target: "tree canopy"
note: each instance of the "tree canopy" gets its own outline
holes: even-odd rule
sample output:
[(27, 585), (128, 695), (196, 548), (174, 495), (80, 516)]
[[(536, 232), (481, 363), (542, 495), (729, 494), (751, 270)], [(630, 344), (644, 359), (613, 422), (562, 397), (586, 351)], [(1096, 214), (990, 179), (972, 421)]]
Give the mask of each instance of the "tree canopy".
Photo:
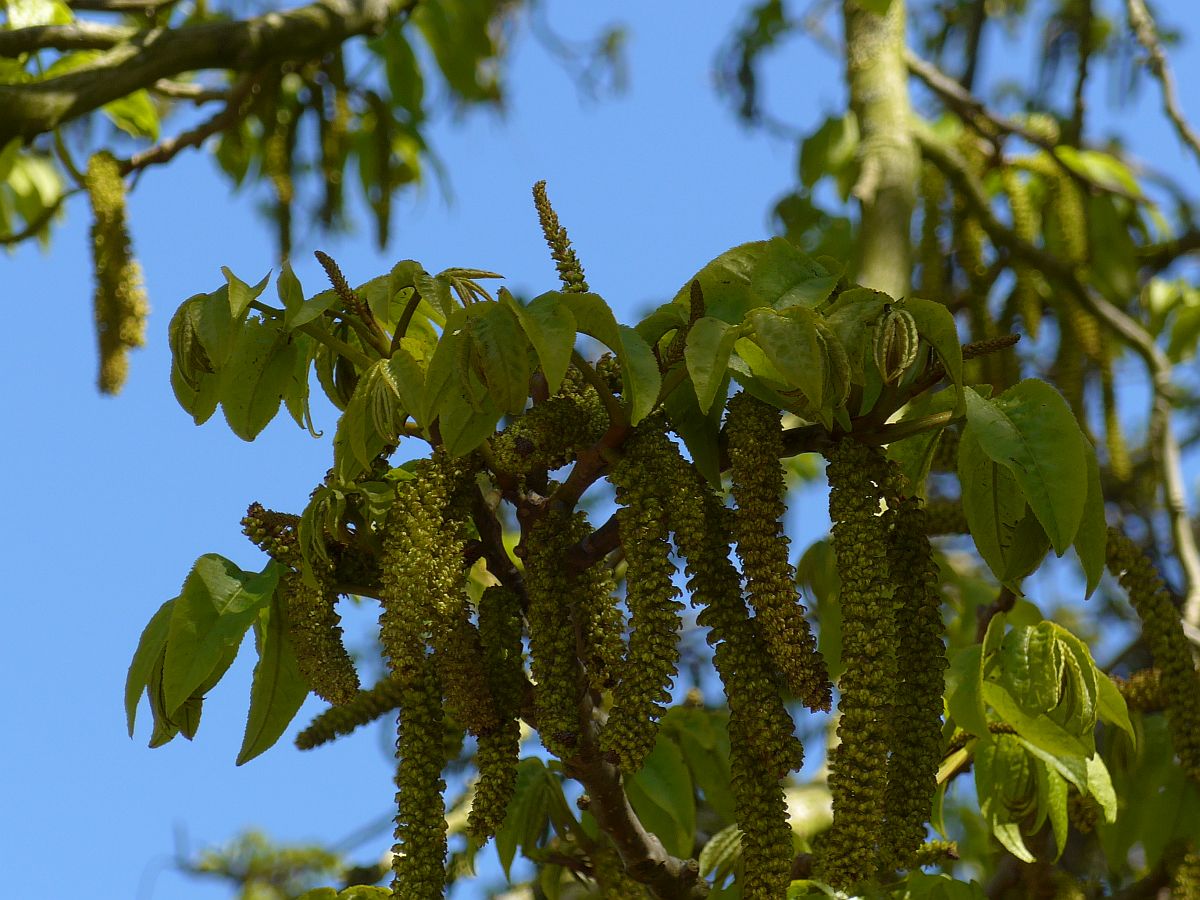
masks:
[[(235, 184), (262, 182), (283, 266), (257, 284), (230, 270), (183, 301), (170, 319), (171, 386), (185, 414), (251, 442), (283, 411), (311, 435), (314, 388), (341, 413), (305, 507), (272, 511), (250, 496), (242, 531), (266, 555), (258, 572), (206, 552), (144, 627), (129, 669), (124, 702), (131, 736), (144, 699), (152, 716), (151, 747), (198, 735), (204, 701), (252, 634), (257, 656), (239, 765), (272, 750), (311, 692), (329, 704), (294, 740), (310, 751), (385, 716), (396, 722), (395, 845), (386, 867), (354, 866), (324, 848), (278, 849), (253, 836), (192, 866), (276, 897), (431, 897), (470, 883), (479, 851), (491, 842), (507, 878), (518, 854), (535, 866), (524, 897), (1128, 897), (1200, 893), (1199, 563), (1183, 461), (1196, 439), (1194, 360), (1200, 323), (1188, 259), (1200, 246), (1189, 186), (1089, 128), (1089, 88), (1099, 72), (1158, 99), (1180, 142), (1200, 159), (1152, 10), (1144, 3), (851, 0), (797, 10), (778, 0), (751, 4), (718, 58), (719, 86), (743, 122), (797, 142), (797, 181), (773, 205), (777, 236), (738, 245), (678, 279), (678, 293), (629, 323), (618, 319), (539, 181), (532, 204), (559, 279), (524, 297), (468, 263), (434, 273), (409, 258), (359, 285), (317, 249), (328, 285), (304, 287), (292, 269), (294, 216), (343, 225), (347, 166), (355, 165), (381, 247), (388, 244), (391, 195), (427, 169), (425, 81), (439, 80), (451, 104), (501, 102), (505, 28), (520, 27), (521, 6), (472, 0), (317, 4), (238, 18), (234, 10), (125, 0), (10, 2), (0, 41), (0, 216), (10, 243), (52, 238), (56, 212), (76, 192), (91, 203), (100, 390), (116, 393), (126, 377), (126, 352), (143, 342), (146, 308), (125, 204), (141, 170), (203, 147)], [(762, 73), (774, 50), (800, 36), (829, 43), (844, 60), (847, 106), (799, 135), (765, 101)], [(831, 534), (793, 549), (785, 517), (823, 470)], [(1036, 35), (1039, 76), (1029, 84), (987, 83), (981, 58)], [(342, 640), (346, 597), (378, 608), (377, 646), (357, 659)], [(615, 29), (569, 57), (585, 74), (618, 51)], [(1127, 628), (1129, 644), (1101, 659), (1101, 636)], [(135, 142), (88, 125), (100, 115)], [(1044, 575), (1073, 559), (1057, 588)], [(208, 119), (184, 107), (220, 106)]]

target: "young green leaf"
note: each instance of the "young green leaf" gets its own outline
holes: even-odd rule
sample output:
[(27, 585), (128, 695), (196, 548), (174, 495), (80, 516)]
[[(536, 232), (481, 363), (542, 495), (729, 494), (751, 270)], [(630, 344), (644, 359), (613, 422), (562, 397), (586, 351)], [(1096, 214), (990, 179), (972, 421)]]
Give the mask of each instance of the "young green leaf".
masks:
[(166, 645), (171, 614), (177, 597), (165, 602), (151, 618), (143, 631), (128, 670), (125, 688), (125, 707), (129, 737), (133, 737), (137, 709), (142, 690), (146, 687), (155, 664)]
[(754, 329), (754, 340), (770, 361), (784, 376), (788, 385), (799, 388), (813, 407), (821, 408), (823, 398), (825, 362), (816, 327), (816, 315), (809, 310), (793, 309), (785, 316), (768, 310), (753, 310), (749, 317)]
[(1057, 554), (1061, 556), (1074, 540), (1082, 520), (1088, 489), (1088, 474), (1085, 451), (1086, 441), (1067, 403), (1055, 389), (1042, 380), (1026, 379), (992, 400), (985, 400), (972, 390), (967, 391), (967, 419), (982, 449), (993, 460), (1008, 468), (1015, 477), (1031, 508), (1046, 531)]
[(222, 372), (221, 402), (226, 420), (231, 430), (243, 440), (252, 441), (276, 415), (297, 366), (298, 348), (289, 337), (273, 325), (251, 318), (242, 326), (234, 349)]
[(274, 590), (269, 604), (261, 609), (255, 625), (259, 660), (254, 669), (248, 717), (243, 741), (235, 765), (242, 765), (273, 746), (291, 721), (309, 693), (309, 687), (301, 672), (288, 636), (286, 618), (287, 613), (282, 591)]
[(717, 397), (718, 388), (726, 382), (729, 359), (734, 344), (740, 334), (740, 329), (714, 317), (706, 316), (697, 320), (688, 332), (685, 350), (685, 362), (692, 381), (701, 411), (707, 412)]
[(171, 715), (208, 679), (231, 645), (238, 645), (260, 610), (270, 599), (279, 576), (279, 565), (271, 561), (260, 574), (245, 572), (228, 560), (216, 554), (206, 554), (198, 559), (185, 581), (181, 594), (172, 608), (163, 667), (163, 697), (166, 714)]
[(261, 295), (269, 282), (270, 272), (256, 285), (250, 286), (236, 277), (228, 267), (222, 267), (221, 271), (226, 278), (228, 290), (228, 302), (232, 320), (236, 322), (241, 320), (248, 309), (249, 305)]
[(622, 369), (622, 397), (628, 412), (630, 424), (635, 425), (647, 416), (654, 408), (661, 385), (661, 377), (657, 363), (648, 345), (632, 327), (621, 325), (618, 329), (620, 344), (617, 350)]
[(528, 400), (530, 371), (528, 355), (528, 342), (514, 311), (506, 305), (496, 302), (479, 302), (470, 307), (470, 335), (478, 358), (482, 365), (485, 386), (490, 397), (501, 411), (513, 415), (519, 415), (524, 409)]
[(284, 261), (281, 272), (277, 280), (277, 292), (285, 311), (285, 322), (299, 311), (304, 302), (303, 289), (289, 262)]
[(667, 737), (660, 736), (640, 771), (626, 779), (625, 786), (630, 802), (638, 816), (650, 831), (660, 838), (668, 852), (681, 857), (690, 856), (694, 842), (696, 809), (694, 792), (690, 774), (678, 745)]
[(903, 309), (908, 312), (916, 323), (919, 335), (931, 345), (941, 360), (955, 387), (958, 398), (954, 413), (959, 414), (963, 409), (964, 398), (963, 365), (961, 348), (953, 315), (943, 303), (914, 297), (903, 301)]
[(553, 291), (540, 295), (523, 307), (506, 289), (500, 288), (499, 298), (518, 318), (524, 331), (537, 354), (551, 394), (558, 391), (569, 366), (576, 336), (576, 325), (575, 318), (568, 304), (563, 301), (561, 292)]

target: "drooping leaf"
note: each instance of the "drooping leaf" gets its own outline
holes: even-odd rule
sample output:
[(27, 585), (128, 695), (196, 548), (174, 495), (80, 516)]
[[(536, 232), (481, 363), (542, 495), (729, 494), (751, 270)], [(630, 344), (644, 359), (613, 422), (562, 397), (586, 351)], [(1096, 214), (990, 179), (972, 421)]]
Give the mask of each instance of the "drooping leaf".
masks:
[(222, 372), (221, 403), (226, 420), (232, 431), (243, 440), (253, 441), (277, 414), (284, 395), (288, 390), (297, 365), (297, 345), (274, 325), (251, 318), (241, 327), (234, 349)]
[(1080, 525), (1075, 537), (1074, 546), (1084, 572), (1086, 583), (1084, 599), (1088, 598), (1099, 584), (1105, 570), (1105, 558), (1107, 542), (1107, 528), (1099, 467), (1094, 448), (1085, 442), (1085, 454), (1087, 465), (1087, 495)]
[(302, 674), (288, 635), (286, 602), (282, 591), (275, 589), (268, 605), (260, 609), (256, 626), (256, 642), (259, 658), (254, 670), (246, 730), (235, 764), (241, 766), (274, 745), (292, 720), (309, 693), (309, 687)]
[(537, 354), (551, 394), (558, 392), (569, 365), (576, 338), (576, 325), (575, 318), (568, 305), (563, 302), (559, 292), (551, 292), (540, 295), (523, 307), (507, 290), (501, 289), (499, 293), (500, 298), (517, 316), (529, 340)]
[(501, 303), (476, 303), (471, 307), (470, 332), (477, 358), (481, 362), (485, 383), (489, 396), (501, 411), (517, 416), (524, 410), (529, 394), (530, 371), (527, 348), (528, 344), (520, 322), (512, 309)]
[(128, 670), (125, 688), (125, 707), (129, 737), (133, 736), (138, 703), (143, 690), (147, 685), (156, 662), (166, 645), (171, 615), (176, 598), (167, 601), (159, 608), (143, 630)]
[(705, 314), (733, 324), (741, 324), (748, 311), (758, 305), (751, 290), (750, 283), (753, 270), (765, 250), (767, 241), (755, 241), (736, 246), (716, 257), (685, 282), (672, 301), (687, 310), (690, 306), (691, 285), (693, 281), (699, 281), (705, 303)]
[(621, 363), (622, 377), (622, 398), (628, 412), (630, 424), (636, 425), (652, 411), (656, 403), (661, 385), (661, 377), (657, 363), (650, 348), (634, 328), (622, 325), (618, 329), (620, 344), (618, 355)]
[(653, 750), (647, 757), (641, 770), (625, 781), (626, 792), (637, 815), (649, 830), (660, 838), (668, 852), (685, 858), (691, 855), (694, 842), (696, 809), (692, 781), (679, 746), (673, 741), (661, 735)]
[(216, 554), (206, 554), (198, 559), (185, 581), (181, 594), (172, 608), (163, 667), (163, 688), (166, 713), (170, 715), (207, 680), (231, 645), (238, 645), (263, 606), (269, 601), (279, 575), (279, 566), (272, 561), (261, 573), (247, 573), (228, 560)]
[(556, 777), (548, 770), (539, 758), (526, 758), (519, 761), (515, 787), (504, 820), (496, 834), (496, 851), (507, 879), (517, 849), (521, 847), (529, 849), (535, 848), (544, 836), (549, 823), (550, 791), (558, 786), (549, 782)]
[(1098, 697), (1098, 716), (1102, 721), (1115, 725), (1127, 734), (1131, 741), (1136, 741), (1136, 735), (1130, 718), (1126, 701), (1110, 678), (1102, 675), (1097, 681)]
[(751, 275), (751, 289), (758, 303), (781, 311), (795, 307), (814, 308), (826, 300), (835, 288), (838, 280), (793, 244), (780, 236), (769, 240)]
[(821, 408), (823, 397), (825, 363), (820, 340), (817, 334), (815, 314), (807, 310), (795, 309), (785, 316), (772, 311), (756, 310), (749, 316), (754, 328), (754, 340), (773, 365), (784, 375), (787, 384), (800, 389), (813, 407)]
[(945, 305), (936, 301), (912, 297), (905, 300), (902, 307), (913, 317), (920, 337), (929, 342), (941, 360), (959, 397), (954, 413), (959, 414), (963, 411), (964, 395), (962, 352), (953, 315)]
[(948, 711), (959, 726), (977, 736), (982, 737), (988, 733), (987, 722), (982, 689), (982, 646), (977, 644), (960, 650), (951, 657), (946, 679)]
[(1074, 540), (1081, 522), (1088, 491), (1088, 474), (1085, 450), (1086, 441), (1067, 403), (1055, 389), (1043, 381), (1028, 378), (988, 402), (971, 389), (967, 393), (967, 415), (969, 424), (985, 453), (1013, 473), (1031, 508), (1046, 531), (1057, 554), (1061, 556)]
[(740, 332), (738, 328), (714, 317), (706, 316), (697, 320), (688, 332), (685, 350), (685, 360), (701, 411), (707, 412), (716, 398), (718, 389), (726, 381), (729, 358)]

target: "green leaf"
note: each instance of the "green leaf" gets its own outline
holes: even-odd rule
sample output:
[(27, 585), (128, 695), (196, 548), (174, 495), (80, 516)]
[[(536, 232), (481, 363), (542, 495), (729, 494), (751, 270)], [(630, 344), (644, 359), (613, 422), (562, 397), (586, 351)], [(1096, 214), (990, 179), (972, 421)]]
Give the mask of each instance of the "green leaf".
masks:
[(658, 836), (669, 853), (685, 858), (692, 856), (694, 841), (696, 809), (692, 781), (681, 750), (675, 742), (661, 735), (653, 750), (646, 759), (642, 769), (625, 782), (626, 792), (633, 807), (639, 818), (650, 832)]
[(738, 825), (734, 824), (722, 829), (712, 836), (702, 849), (698, 861), (701, 875), (705, 878), (712, 878), (715, 884), (720, 884), (734, 869), (742, 856), (741, 843), (742, 833)]
[(885, 305), (895, 302), (890, 296), (882, 292), (864, 288), (852, 288), (841, 293), (825, 315), (825, 323), (833, 332), (846, 351), (851, 373), (851, 380), (853, 384), (865, 385), (867, 369), (874, 371), (874, 366), (866, 367), (865, 362), (871, 341), (871, 327), (883, 312)]
[(159, 116), (147, 90), (139, 89), (101, 106), (103, 114), (120, 129), (135, 138), (144, 138), (153, 141), (159, 138)]
[(291, 328), (291, 321), (304, 304), (304, 296), (302, 287), (289, 262), (284, 261), (281, 271), (276, 283), (278, 296), (285, 310), (285, 323)]
[(751, 275), (751, 289), (759, 304), (781, 311), (795, 307), (812, 308), (824, 302), (832, 293), (838, 280), (794, 245), (782, 237), (775, 237), (769, 240)]
[(283, 591), (276, 588), (272, 594), (270, 603), (259, 611), (256, 631), (259, 660), (254, 669), (246, 730), (235, 764), (241, 766), (274, 745), (292, 720), (309, 693), (309, 687), (302, 674), (288, 635), (286, 603)]
[(148, 684), (156, 662), (167, 644), (169, 623), (176, 598), (167, 601), (157, 610), (143, 630), (129, 668), (125, 686), (125, 707), (129, 737), (133, 738), (137, 709), (141, 693)]
[(477, 358), (482, 365), (484, 381), (490, 397), (501, 411), (513, 415), (518, 415), (524, 410), (529, 394), (530, 369), (527, 350), (528, 344), (520, 322), (512, 309), (498, 302), (487, 303), (475, 303), (470, 309), (470, 332)]
[(1074, 540), (1082, 520), (1087, 494), (1088, 477), (1085, 451), (1086, 441), (1067, 403), (1053, 387), (1040, 380), (1026, 379), (989, 402), (972, 390), (966, 392), (968, 421), (985, 453), (1013, 473), (1033, 511), (1049, 536), (1057, 554), (1061, 556)]
[(451, 457), (459, 457), (476, 449), (493, 434), (502, 413), (486, 395), (481, 399), (480, 407), (477, 411), (461, 394), (455, 393), (444, 403), (439, 416), (439, 426), (443, 447)]
[(1108, 769), (1098, 752), (1086, 760), (1087, 768), (1087, 791), (1099, 804), (1104, 813), (1105, 821), (1110, 824), (1116, 821), (1119, 806), (1118, 799)]
[(1129, 736), (1130, 740), (1136, 743), (1136, 735), (1128, 712), (1128, 708), (1125, 700), (1116, 686), (1108, 676), (1101, 674), (1097, 680), (1098, 696), (1098, 715), (1101, 720), (1117, 726)]
[(695, 280), (700, 282), (705, 304), (705, 314), (733, 324), (741, 324), (749, 310), (759, 305), (751, 290), (750, 283), (753, 270), (766, 248), (767, 241), (756, 241), (739, 245), (723, 253), (708, 263), (692, 277), (688, 279), (674, 297), (672, 302), (686, 309), (690, 308), (691, 283)]
[(290, 390), (297, 365), (298, 348), (291, 338), (273, 325), (251, 318), (241, 327), (236, 345), (222, 372), (221, 402), (226, 421), (232, 431), (242, 440), (253, 441), (277, 414), (284, 395)]
[(1059, 703), (1063, 674), (1062, 652), (1059, 646), (1053, 624), (1049, 622), (1042, 622), (1034, 627), (1016, 627), (1004, 637), (999, 657), (999, 676), (1005, 688), (1027, 712), (1035, 715), (1047, 712)]
[(1105, 570), (1106, 560), (1107, 530), (1099, 466), (1094, 449), (1085, 442), (1084, 451), (1087, 464), (1087, 494), (1080, 525), (1075, 537), (1074, 546), (1085, 574), (1086, 584), (1084, 600), (1090, 597), (1100, 582)]
[(988, 734), (987, 722), (982, 690), (982, 646), (978, 644), (963, 649), (952, 655), (946, 677), (946, 690), (948, 711), (958, 725), (968, 732), (981, 737)]
[[(703, 476), (715, 487), (719, 487), (721, 483), (719, 434), (723, 404), (711, 404), (707, 411), (702, 411), (697, 400), (693, 384), (686, 380), (666, 396), (663, 405), (675, 431), (683, 441), (694, 464)], [(716, 394), (722, 397), (728, 389), (727, 377), (717, 389)]]
[(227, 280), (228, 300), (231, 317), (235, 322), (240, 321), (252, 302), (262, 294), (269, 282), (270, 272), (256, 285), (250, 286), (236, 277), (228, 267), (222, 267), (221, 271)]
[[(1044, 715), (1029, 715), (1003, 686), (993, 681), (985, 680), (983, 684), (983, 695), (986, 702), (995, 710), (1002, 720), (1013, 726), (1020, 736), (1027, 739), (1032, 745), (1048, 753), (1064, 766), (1072, 766), (1087, 758), (1093, 752), (1093, 748), (1087, 745), (1078, 737), (1068, 732)], [(1084, 781), (1086, 776), (1073, 767), (1071, 780), (1078, 784)]]
[(1043, 764), (1038, 769), (1039, 777), (1045, 779), (1045, 803), (1055, 839), (1057, 851), (1054, 857), (1054, 862), (1060, 858), (1065, 848), (1069, 830), (1069, 819), (1067, 809), (1068, 788), (1067, 783), (1058, 773)]
[(438, 416), (443, 405), (459, 388), (459, 373), (458, 368), (460, 344), (466, 339), (467, 315), (466, 310), (458, 309), (448, 319), (425, 372), (425, 385), (422, 408), (416, 414), (418, 420), (428, 426)]
[(685, 350), (685, 362), (692, 381), (701, 411), (707, 412), (716, 398), (719, 387), (726, 382), (729, 358), (740, 332), (739, 328), (714, 317), (706, 316), (697, 320), (688, 331)]
[(496, 850), (506, 878), (509, 878), (511, 865), (518, 847), (534, 848), (545, 832), (549, 821), (550, 787), (548, 780), (555, 777), (538, 758), (526, 758), (519, 761), (515, 787), (504, 819), (496, 834)]
[(661, 377), (657, 362), (650, 348), (633, 327), (621, 325), (618, 329), (620, 341), (618, 354), (622, 368), (622, 399), (627, 409), (631, 426), (635, 425), (643, 419), (654, 409), (661, 386)]
[(285, 327), (289, 330), (298, 328), (322, 316), (326, 311), (338, 306), (340, 301), (338, 294), (331, 289), (320, 293), (296, 307), (285, 306)]
[(576, 322), (578, 332), (585, 334), (601, 342), (616, 354), (620, 354), (622, 350), (622, 341), (617, 321), (611, 309), (600, 295), (588, 292), (551, 292), (557, 294), (572, 313)]
[(576, 336), (576, 325), (575, 318), (568, 305), (563, 302), (561, 293), (556, 291), (542, 294), (523, 307), (506, 289), (502, 288), (499, 292), (500, 301), (506, 304), (518, 318), (524, 331), (537, 354), (551, 394), (558, 391), (570, 363)]
[(981, 740), (976, 747), (974, 764), (976, 789), (980, 802), (980, 810), (995, 836), (1015, 857), (1032, 864), (1034, 858), (1024, 843), (1019, 826), (1011, 820), (1010, 804), (1014, 801), (1027, 801), (1026, 793), (1031, 786), (1030, 781), (1036, 777), (1033, 770), (1034, 762), (1017, 742), (1004, 735), (995, 735), (986, 740)]
[(198, 559), (185, 581), (181, 594), (173, 606), (168, 632), (163, 672), (164, 708), (171, 716), (209, 677), (230, 647), (238, 645), (263, 606), (269, 601), (279, 576), (279, 566), (272, 561), (261, 573), (247, 573), (228, 560), (215, 554), (206, 554)]
[(1013, 474), (986, 455), (969, 424), (962, 432), (958, 455), (958, 474), (962, 489), (962, 502), (970, 533), (981, 556), (1000, 581), (1010, 585), (1037, 567), (1048, 548), (1048, 541), (1035, 519), (1032, 528), (1025, 524), (1027, 505)]
[(784, 376), (788, 385), (799, 388), (813, 407), (820, 408), (822, 404), (825, 362), (820, 340), (817, 334), (815, 314), (808, 310), (794, 309), (786, 316), (765, 310), (755, 310), (750, 315), (755, 334), (755, 341), (770, 361)]
[(961, 348), (954, 319), (948, 308), (943, 304), (932, 300), (910, 297), (905, 300), (901, 306), (913, 316), (919, 336), (929, 342), (941, 360), (954, 385), (959, 399), (954, 411), (956, 415), (962, 414), (964, 399), (963, 366)]
[(842, 116), (827, 118), (815, 132), (803, 140), (800, 149), (799, 171), (802, 184), (807, 188), (811, 188), (824, 177), (831, 176), (837, 179), (842, 200), (848, 199), (853, 177), (860, 136), (857, 120), (853, 112), (849, 112)]

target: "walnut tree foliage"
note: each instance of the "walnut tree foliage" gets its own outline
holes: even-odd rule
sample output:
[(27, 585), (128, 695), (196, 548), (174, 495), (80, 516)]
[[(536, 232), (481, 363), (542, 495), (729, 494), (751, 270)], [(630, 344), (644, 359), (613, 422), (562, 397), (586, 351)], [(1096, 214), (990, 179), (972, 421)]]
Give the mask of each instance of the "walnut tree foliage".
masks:
[[(233, 433), (250, 442), (283, 410), (312, 435), (311, 389), (340, 410), (327, 472), (315, 472), (306, 508), (276, 512), (251, 501), (241, 527), (266, 558), (259, 572), (206, 553), (144, 628), (129, 670), (125, 699), (130, 734), (143, 696), (152, 715), (151, 747), (198, 733), (205, 695), (223, 678), (249, 633), (257, 656), (239, 765), (271, 749), (312, 691), (330, 705), (295, 738), (310, 751), (384, 717), (396, 727), (395, 845), (385, 867), (354, 867), (321, 848), (278, 849), (254, 835), (191, 867), (276, 896), (433, 898), (469, 879), (478, 851), (492, 841), (507, 878), (518, 854), (535, 866), (525, 897), (1008, 897), (1197, 896), (1200, 875), (1200, 686), (1193, 653), (1200, 620), (1200, 563), (1183, 487), (1181, 456), (1193, 441), (1200, 298), (1180, 263), (1200, 246), (1189, 190), (1090, 130), (1086, 88), (1099, 71), (1154, 98), (1198, 163), (1200, 142), (1182, 115), (1161, 32), (1144, 0), (855, 0), (810, 4), (752, 3), (720, 57), (721, 84), (745, 121), (789, 135), (757, 90), (764, 59), (788, 39), (830, 40), (845, 65), (848, 105), (798, 141), (798, 184), (775, 205), (779, 236), (737, 246), (678, 278), (679, 292), (634, 322), (619, 322), (538, 183), (533, 206), (560, 280), (533, 298), (515, 296), (470, 262), (435, 274), (408, 258), (358, 285), (318, 251), (330, 285), (305, 289), (288, 266), (256, 282), (233, 273), (180, 303), (169, 324), (174, 395), (199, 426), (220, 413)], [(92, 211), (101, 389), (119, 389), (127, 350), (142, 343), (146, 302), (129, 237), (124, 197), (141, 170), (206, 141), (233, 182), (262, 181), (285, 256), (310, 237), (293, 222), (340, 223), (347, 166), (354, 164), (382, 245), (388, 239), (391, 194), (426, 165), (424, 77), (435, 74), (461, 103), (498, 100), (504, 23), (517, 5), (470, 0), (316, 3), (277, 14), (133, 0), (9, 0), (0, 46), (0, 217), (11, 241), (44, 235), (70, 193), (87, 193)], [(1000, 91), (979, 76), (986, 40), (1040, 40), (1038, 79)], [(806, 548), (791, 547), (784, 521), (823, 459), (831, 535)], [(337, 607), (348, 596), (379, 609), (376, 659), (347, 652)], [(222, 110), (159, 141), (158, 131), (187, 102)], [(82, 124), (95, 114), (147, 143), (135, 151)], [(1120, 627), (1131, 641), (1101, 658), (1100, 637)], [(1069, 597), (1045, 578), (1067, 557)], [(1117, 389), (1134, 377), (1149, 385), (1143, 396)]]

